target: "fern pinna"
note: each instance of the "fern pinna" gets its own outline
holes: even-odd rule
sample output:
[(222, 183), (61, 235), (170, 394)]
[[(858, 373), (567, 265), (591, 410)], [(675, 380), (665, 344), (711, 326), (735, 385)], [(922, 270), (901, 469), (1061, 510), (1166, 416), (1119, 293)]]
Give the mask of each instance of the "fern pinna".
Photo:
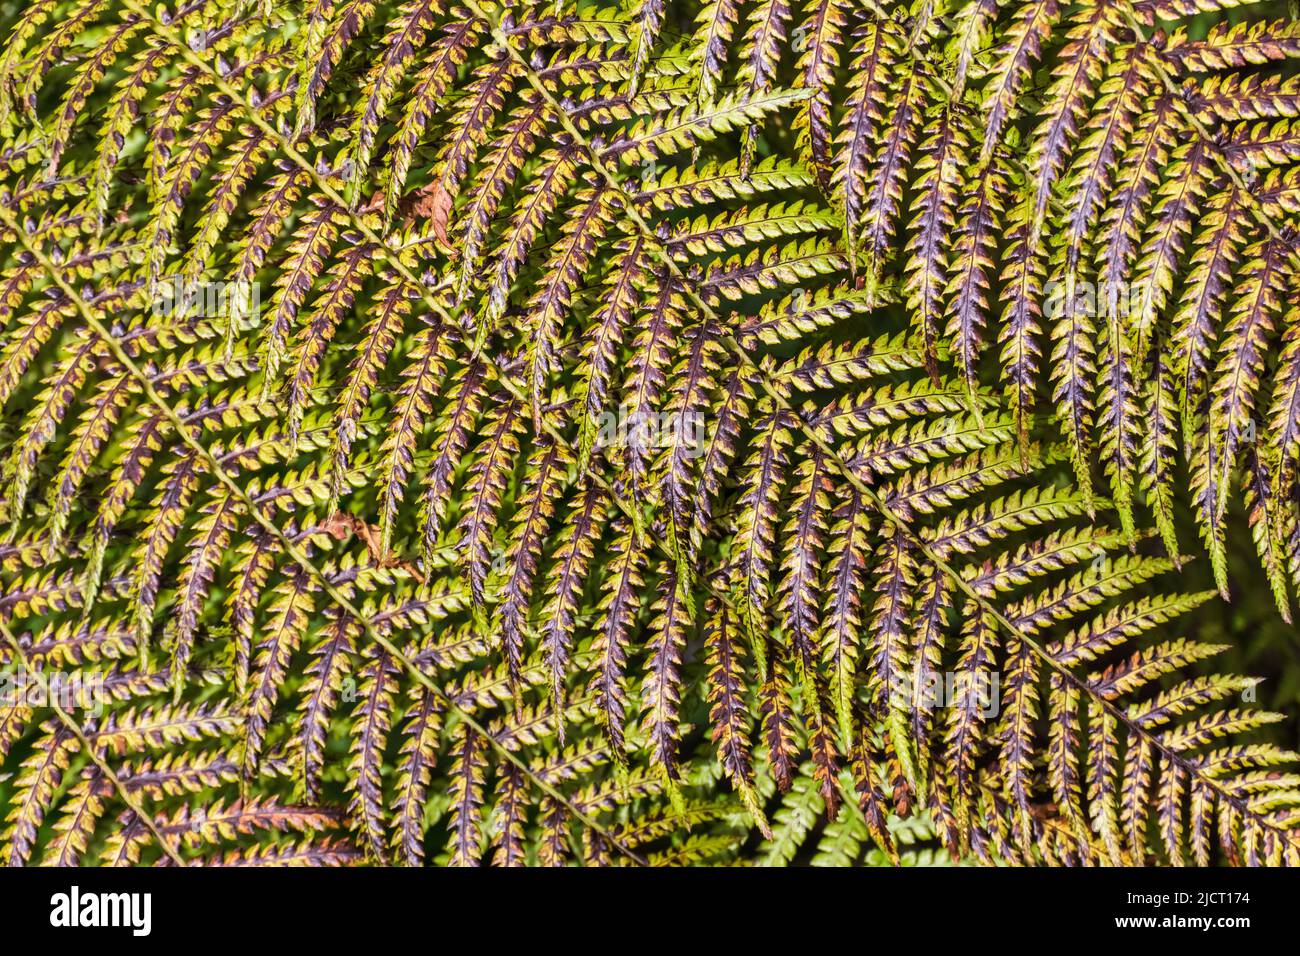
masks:
[[(1258, 682), (1203, 663), (1228, 647), (1196, 636), (1207, 611), (1262, 570), (1283, 617), (1300, 576), (1300, 391), (1295, 242), (1299, 30), (1263, 5), (1194, 0), (837, 0), (627, 4), (321, 0), (299, 7), (204, 0), (150, 8), (135, 0), (39, 0), (15, 14), (0, 61), (3, 471), (1, 768), (7, 863), (214, 863), (678, 864), (708, 862), (1294, 863), (1299, 856), (1296, 757), (1265, 727), (1283, 716), (1252, 706)], [(1234, 534), (1252, 540), (1260, 562), (1229, 566)], [(1188, 587), (1203, 562), (1213, 588)]]

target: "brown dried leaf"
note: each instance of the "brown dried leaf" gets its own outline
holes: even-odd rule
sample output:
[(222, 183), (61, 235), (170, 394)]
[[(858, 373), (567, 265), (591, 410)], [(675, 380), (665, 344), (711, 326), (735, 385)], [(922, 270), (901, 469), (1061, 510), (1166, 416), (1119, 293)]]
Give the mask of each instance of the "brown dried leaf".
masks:
[(451, 248), (447, 232), (453, 201), (451, 194), (447, 191), (440, 181), (436, 180), (417, 190), (411, 212), (417, 217), (428, 220), (440, 245), (447, 249)]
[(318, 526), (318, 530), (329, 535), (336, 540), (343, 541), (351, 534), (356, 536), (362, 540), (372, 561), (382, 568), (400, 568), (405, 570), (422, 583), (426, 582), (425, 577), (413, 563), (404, 559), (393, 553), (383, 553), (381, 546), (381, 534), (377, 527), (355, 516), (337, 510)]

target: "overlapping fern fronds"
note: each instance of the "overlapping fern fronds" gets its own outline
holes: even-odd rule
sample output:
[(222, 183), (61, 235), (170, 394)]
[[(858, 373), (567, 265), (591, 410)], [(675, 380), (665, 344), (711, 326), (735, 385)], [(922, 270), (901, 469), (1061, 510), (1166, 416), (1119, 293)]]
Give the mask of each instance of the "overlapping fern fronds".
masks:
[[(32, 687), (75, 676), (104, 706), (11, 698), (0, 705), (6, 862), (461, 863), (928, 862), (906, 845), (932, 838), (958, 859), (1039, 862), (1296, 862), (1296, 755), (1256, 733), (1280, 716), (1251, 706), (1256, 682), (1202, 665), (1225, 648), (1196, 637), (1197, 609), (1229, 598), (1226, 533), (1252, 533), (1282, 614), (1300, 574), (1295, 253), (1295, 27), (1260, 19), (1217, 26), (1202, 40), (1178, 24), (1212, 3), (1051, 0), (664, 4), (315, 1), (304, 8), (201, 0), (162, 9), (130, 0), (42, 1), (18, 13), (0, 63), (1, 403), (5, 432), (0, 661)], [(1074, 308), (1083, 287), (1151, 289), (1134, 310)], [(1221, 591), (1187, 591), (1178, 569), (1208, 559)], [(1177, 504), (1195, 509), (1206, 547), (1179, 547)], [(1228, 529), (1232, 486), (1243, 487), (1250, 528)], [(217, 307), (190, 289), (231, 291)]]

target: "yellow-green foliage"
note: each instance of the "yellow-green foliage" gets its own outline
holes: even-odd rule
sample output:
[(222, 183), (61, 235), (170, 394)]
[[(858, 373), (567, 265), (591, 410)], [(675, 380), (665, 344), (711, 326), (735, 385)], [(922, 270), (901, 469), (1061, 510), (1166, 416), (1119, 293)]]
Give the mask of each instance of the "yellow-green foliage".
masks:
[[(530, 864), (1295, 863), (1300, 777), (1255, 700), (1256, 682), (1204, 663), (1226, 648), (1197, 634), (1207, 609), (1267, 588), (1285, 620), (1300, 576), (1300, 289), (1296, 253), (1300, 28), (1263, 5), (1211, 0), (634, 0), (621, 10), (582, 0), (264, 0), (35, 0), (12, 13), (0, 62), (0, 653), (10, 694), (0, 702), (0, 846), (5, 862)], [(42, 693), (76, 676), (82, 696)], [(1257, 564), (1228, 547), (1253, 538)]]

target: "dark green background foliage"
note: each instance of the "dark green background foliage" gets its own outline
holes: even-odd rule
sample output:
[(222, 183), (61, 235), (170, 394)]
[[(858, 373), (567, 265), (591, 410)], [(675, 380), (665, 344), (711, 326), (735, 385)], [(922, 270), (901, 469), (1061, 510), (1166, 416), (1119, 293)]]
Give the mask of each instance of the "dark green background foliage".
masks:
[[(0, 99), (0, 650), (7, 690), (0, 704), (0, 850), (8, 864), (577, 864), (1296, 863), (1300, 647), (1292, 620), (1300, 567), (1299, 28), (1291, 4), (1205, 0), (762, 0), (498, 3), (481, 0), (142, 3), (137, 0), (42, 0), (3, 6)], [(95, 694), (50, 702), (30, 693), (75, 677)], [(665, 425), (640, 443), (610, 425), (628, 419)], [(169, 289), (229, 293), (175, 305)]]

